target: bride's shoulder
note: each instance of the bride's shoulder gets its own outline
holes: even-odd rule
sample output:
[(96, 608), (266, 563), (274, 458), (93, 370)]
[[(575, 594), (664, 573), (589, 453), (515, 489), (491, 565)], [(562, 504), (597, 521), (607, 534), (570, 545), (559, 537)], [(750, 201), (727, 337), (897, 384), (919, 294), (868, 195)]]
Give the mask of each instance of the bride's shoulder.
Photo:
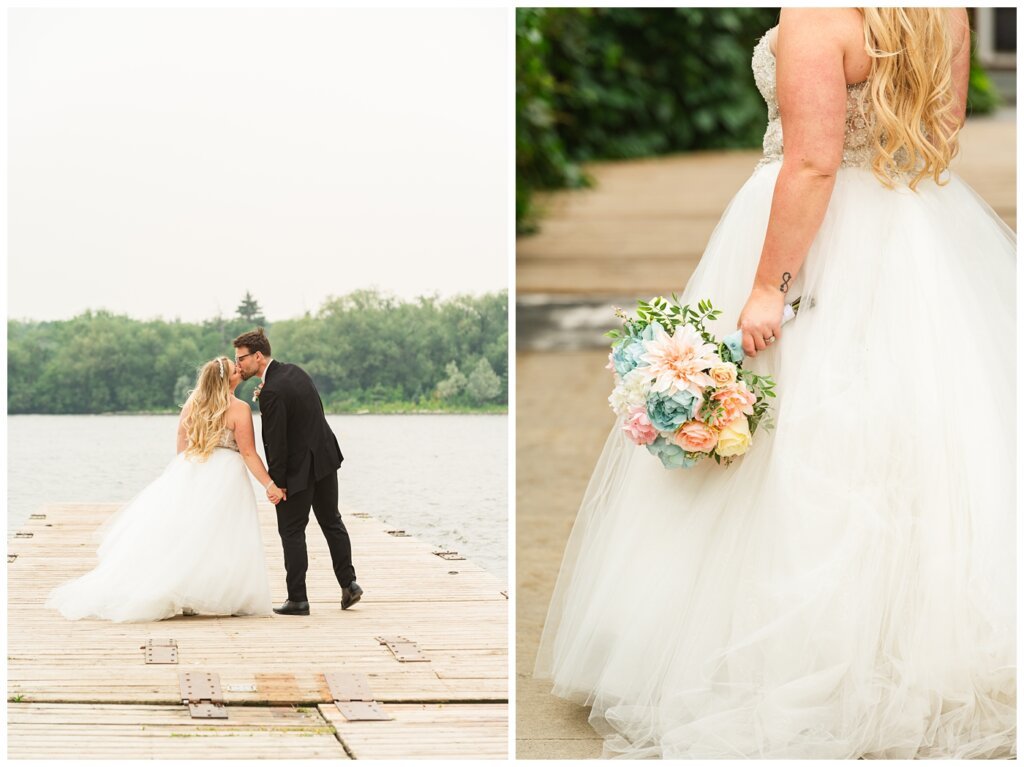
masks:
[(233, 395), (228, 407), (229, 421), (231, 418), (246, 417), (251, 418), (251, 407), (244, 401)]
[(842, 42), (849, 38), (862, 36), (863, 18), (859, 9), (838, 7), (787, 7), (780, 11), (778, 30), (783, 31), (807, 31), (812, 38), (822, 40), (834, 40)]

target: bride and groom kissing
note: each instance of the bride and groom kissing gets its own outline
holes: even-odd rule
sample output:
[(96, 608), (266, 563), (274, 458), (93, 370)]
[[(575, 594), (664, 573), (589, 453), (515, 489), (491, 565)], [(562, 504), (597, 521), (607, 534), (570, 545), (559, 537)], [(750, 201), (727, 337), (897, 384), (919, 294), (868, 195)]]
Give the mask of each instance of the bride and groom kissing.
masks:
[[(205, 363), (178, 419), (177, 454), (162, 474), (99, 529), (98, 566), (84, 575), (54, 589), (46, 603), (70, 619), (95, 618), (116, 621), (155, 621), (178, 615), (270, 615), (271, 601), (255, 498), (249, 473), (264, 487), (268, 500), (274, 504), (286, 571), (287, 600), (272, 612), (284, 615), (310, 615), (305, 579), (308, 564), (305, 531), (311, 509), (326, 539), (335, 574), (342, 591), (341, 610), (360, 602), (363, 591), (355, 579), (350, 538), (339, 513), (337, 471), (344, 457), (327, 421), (318, 391), (309, 375), (298, 366), (274, 361), (263, 327), (234, 339), (235, 359), (222, 356)], [(260, 380), (253, 397), (260, 407), (266, 466), (256, 451), (251, 407), (233, 395), (240, 382), (258, 376)]]

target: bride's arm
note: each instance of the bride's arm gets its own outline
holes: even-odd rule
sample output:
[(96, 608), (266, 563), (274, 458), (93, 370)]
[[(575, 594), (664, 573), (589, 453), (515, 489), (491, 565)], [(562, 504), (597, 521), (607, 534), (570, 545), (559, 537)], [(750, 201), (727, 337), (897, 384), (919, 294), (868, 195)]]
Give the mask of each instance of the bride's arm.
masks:
[(240, 454), (248, 469), (260, 484), (267, 490), (273, 482), (255, 448), (254, 441), (254, 433), (251, 410), (246, 403), (239, 401), (231, 405), (235, 416), (234, 435)]
[(847, 87), (844, 68), (844, 49), (841, 35), (843, 16), (849, 9), (786, 8), (782, 10), (776, 45), (776, 84), (784, 141), (782, 165), (777, 178), (761, 258), (750, 297), (740, 317), (744, 350), (751, 356), (766, 348), (766, 340), (772, 336), (781, 337), (781, 319), (787, 291), (800, 269), (823, 220), (842, 159), (845, 129)]

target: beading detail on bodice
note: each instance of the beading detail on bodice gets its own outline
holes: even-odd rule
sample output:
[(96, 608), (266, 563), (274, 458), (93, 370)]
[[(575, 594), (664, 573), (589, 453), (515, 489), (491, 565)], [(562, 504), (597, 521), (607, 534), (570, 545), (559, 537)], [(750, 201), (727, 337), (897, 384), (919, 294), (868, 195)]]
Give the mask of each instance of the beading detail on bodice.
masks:
[(233, 431), (230, 429), (225, 428), (222, 432), (218, 442), (217, 447), (230, 449), (239, 452), (239, 448), (235, 439)]
[[(783, 159), (783, 135), (776, 88), (776, 60), (769, 43), (770, 29), (758, 42), (753, 50), (752, 67), (756, 84), (768, 107), (768, 122), (763, 141), (763, 156), (756, 167)], [(869, 165), (872, 158), (871, 128), (873, 124), (873, 115), (871, 111), (868, 81), (847, 85), (845, 135), (841, 167), (859, 167)]]

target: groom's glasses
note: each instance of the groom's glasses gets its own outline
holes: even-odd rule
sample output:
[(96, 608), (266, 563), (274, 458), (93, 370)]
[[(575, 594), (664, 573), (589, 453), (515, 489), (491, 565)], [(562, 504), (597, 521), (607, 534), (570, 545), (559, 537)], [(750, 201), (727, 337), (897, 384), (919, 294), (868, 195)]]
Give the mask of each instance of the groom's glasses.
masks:
[(256, 353), (248, 353), (250, 354), (246, 354), (239, 356), (238, 355), (235, 359), (236, 364), (246, 357), (251, 356)]

